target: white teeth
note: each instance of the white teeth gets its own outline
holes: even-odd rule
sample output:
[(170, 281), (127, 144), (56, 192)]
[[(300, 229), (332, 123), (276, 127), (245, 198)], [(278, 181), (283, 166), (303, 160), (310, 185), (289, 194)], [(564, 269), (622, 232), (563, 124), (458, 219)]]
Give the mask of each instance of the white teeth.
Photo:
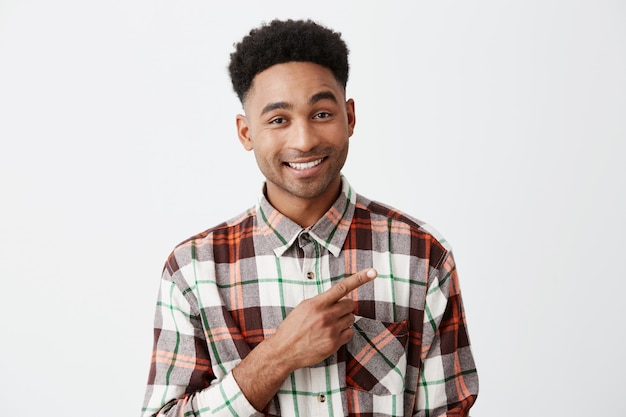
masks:
[(323, 159), (319, 159), (317, 160), (305, 163), (288, 163), (288, 165), (292, 168), (296, 169), (301, 170), (309, 169), (321, 163)]

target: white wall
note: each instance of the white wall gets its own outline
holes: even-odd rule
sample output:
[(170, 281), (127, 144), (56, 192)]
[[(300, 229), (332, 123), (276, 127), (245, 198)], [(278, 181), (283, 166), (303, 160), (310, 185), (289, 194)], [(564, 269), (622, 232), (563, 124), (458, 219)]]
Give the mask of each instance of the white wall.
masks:
[(312, 17), (342, 32), (351, 49), (352, 74), (347, 93), (356, 99), (358, 123), (345, 173), (360, 193), (396, 206), (438, 228), (454, 246), (482, 388), (474, 416), (619, 415), (622, 411), (625, 327), (622, 314), (625, 275), (622, 269), (626, 205), (626, 3), (606, 0), (391, 2), (341, 1), (291, 2), (230, 2), (141, 0), (91, 1), (3, 0), (0, 4), (0, 336), (0, 410), (1, 415), (138, 416), (150, 359), (152, 318), (161, 266), (174, 244), (253, 205), (261, 183), (252, 155), (242, 150), (235, 137), (234, 116), (240, 109), (225, 72), (232, 44), (258, 23), (277, 17)]

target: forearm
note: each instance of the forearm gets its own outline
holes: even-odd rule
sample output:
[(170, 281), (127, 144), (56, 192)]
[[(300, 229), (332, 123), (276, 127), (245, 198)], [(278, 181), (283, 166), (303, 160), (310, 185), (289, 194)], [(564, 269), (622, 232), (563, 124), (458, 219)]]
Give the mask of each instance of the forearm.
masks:
[[(142, 412), (142, 417), (150, 417), (155, 416), (164, 417), (195, 416), (199, 417), (208, 416), (226, 416), (230, 417), (234, 415), (243, 416), (261, 416), (248, 401), (241, 391), (231, 373), (229, 373), (220, 381), (212, 384), (206, 388), (190, 394), (184, 394), (185, 387), (179, 386), (165, 386), (153, 387), (152, 395), (146, 399), (146, 403)], [(164, 393), (169, 395), (170, 400), (164, 399)]]
[(258, 410), (263, 410), (278, 391), (283, 383), (294, 370), (313, 365), (325, 359), (350, 340), (353, 334), (351, 326), (354, 322), (354, 302), (344, 296), (356, 287), (375, 278), (376, 272), (372, 270), (366, 275), (364, 271), (347, 278), (318, 296), (305, 300), (291, 311), (272, 336), (266, 338), (251, 351), (242, 352), (248, 346), (242, 344), (237, 351), (241, 362), (233, 354), (230, 361), (212, 361), (198, 314), (191, 315), (185, 312), (194, 310), (182, 294), (191, 292), (178, 290), (173, 284), (165, 283), (171, 287), (161, 291), (163, 298), (157, 311), (154, 352), (143, 416), (186, 416), (223, 415), (259, 415)]
[[(234, 414), (241, 416), (250, 416), (259, 415), (258, 411), (262, 411), (278, 391), (283, 382), (293, 370), (288, 365), (278, 343), (271, 337), (261, 343), (254, 349), (229, 373), (219, 382), (213, 381), (209, 387), (190, 394), (185, 394), (186, 386), (153, 386), (151, 396), (146, 399), (143, 416), (170, 416), (191, 415), (195, 416), (216, 415), (232, 416)], [(163, 405), (163, 396), (167, 394), (177, 393), (176, 397)]]
[(234, 377), (242, 392), (253, 407), (257, 410), (263, 410), (273, 397), (274, 397), (289, 374), (295, 370), (288, 366), (286, 361), (281, 359), (281, 355), (273, 338), (268, 338), (251, 351), (249, 355), (236, 367), (232, 371)]

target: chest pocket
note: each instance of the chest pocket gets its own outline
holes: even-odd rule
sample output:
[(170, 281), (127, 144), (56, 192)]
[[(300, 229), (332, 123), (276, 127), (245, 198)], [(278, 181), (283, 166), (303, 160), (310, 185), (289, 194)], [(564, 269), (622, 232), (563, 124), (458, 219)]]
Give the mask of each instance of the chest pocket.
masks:
[(354, 334), (352, 339), (346, 346), (346, 383), (348, 387), (375, 395), (395, 395), (403, 393), (405, 384), (406, 362), (406, 347), (408, 340), (408, 321), (386, 323), (362, 317), (356, 316), (356, 320), (353, 326)]

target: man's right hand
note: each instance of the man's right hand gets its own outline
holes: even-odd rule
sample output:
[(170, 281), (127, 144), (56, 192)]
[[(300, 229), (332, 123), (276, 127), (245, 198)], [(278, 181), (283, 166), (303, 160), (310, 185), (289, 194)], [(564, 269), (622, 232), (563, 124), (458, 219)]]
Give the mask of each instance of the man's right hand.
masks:
[(377, 277), (377, 271), (370, 267), (340, 281), (328, 290), (312, 298), (303, 301), (290, 313), (279, 327), (276, 333), (271, 339), (277, 350), (282, 352), (281, 356), (284, 364), (289, 366), (293, 370), (313, 365), (322, 361), (334, 353), (351, 339), (354, 333), (352, 327), (355, 320), (353, 313), (355, 306), (353, 301), (346, 297), (350, 292)]

